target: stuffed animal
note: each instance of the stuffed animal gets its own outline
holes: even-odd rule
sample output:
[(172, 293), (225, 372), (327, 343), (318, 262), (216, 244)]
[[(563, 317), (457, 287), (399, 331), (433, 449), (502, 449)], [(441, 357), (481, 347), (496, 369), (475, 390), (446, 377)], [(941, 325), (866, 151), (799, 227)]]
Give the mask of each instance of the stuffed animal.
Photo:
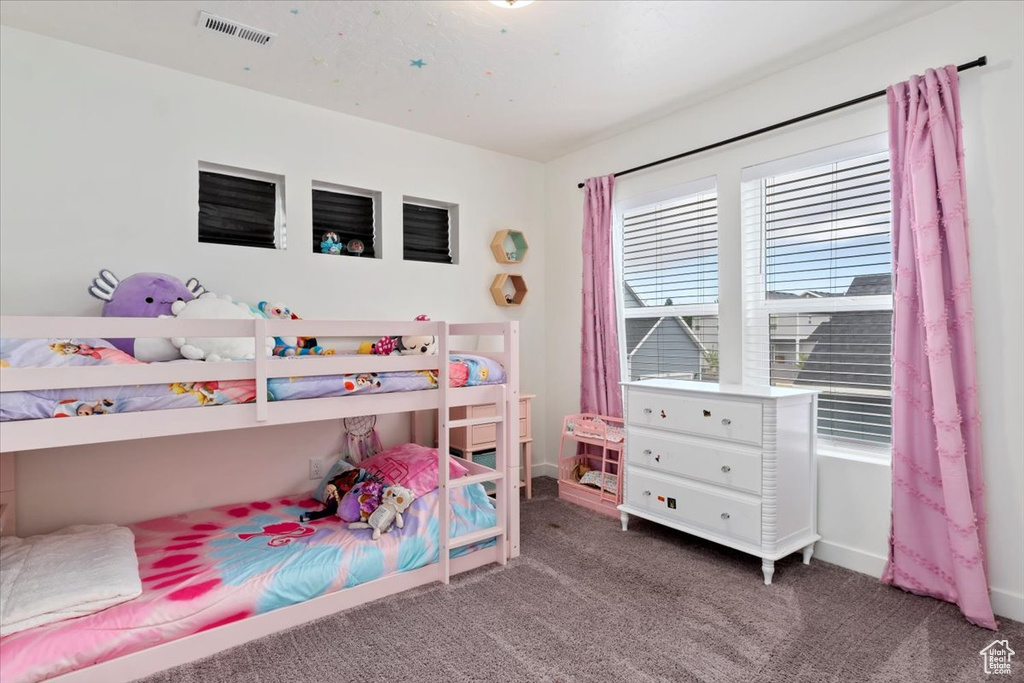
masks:
[(320, 246), (321, 248), (321, 253), (327, 254), (338, 255), (342, 253), (344, 246), (340, 244), (340, 237), (335, 232), (327, 232), (322, 235)]
[(311, 521), (338, 514), (339, 506), (343, 497), (357, 485), (361, 478), (365, 475), (364, 471), (357, 468), (353, 468), (340, 473), (329, 482), (324, 489), (325, 497), (325, 507), (321, 510), (300, 515), (300, 522)]
[[(381, 338), (376, 342), (362, 342), (357, 352), (361, 354), (388, 355), (395, 353), (402, 355), (411, 355), (418, 354), (433, 355), (437, 354), (436, 337), (428, 335), (415, 336), (415, 335), (392, 337), (386, 336)], [(420, 315), (415, 318), (416, 321), (430, 321), (429, 317), (425, 315)]]
[[(172, 276), (159, 273), (136, 273), (120, 281), (110, 270), (103, 269), (89, 288), (89, 294), (105, 302), (101, 313), (105, 317), (148, 317), (153, 318), (171, 315), (171, 305), (177, 301), (190, 301), (204, 293), (204, 289), (194, 277), (184, 283)], [(109, 339), (116, 348), (144, 362), (162, 361), (180, 359), (182, 354), (165, 338)]]
[[(315, 337), (275, 337), (274, 355), (281, 356), (310, 355), (334, 355), (334, 349), (327, 349), (318, 345)], [(299, 320), (302, 319), (283, 303), (271, 303), (264, 301), (260, 301), (255, 309), (267, 319), (272, 318)]]
[(378, 540), (382, 533), (387, 533), (391, 528), (393, 524), (400, 529), (404, 528), (404, 520), (402, 515), (412, 503), (414, 495), (412, 491), (400, 485), (392, 485), (385, 490), (380, 504), (369, 517), (366, 522), (353, 522), (348, 525), (348, 529), (361, 529), (368, 528), (373, 529), (372, 540)]
[(414, 355), (418, 354), (431, 355), (436, 355), (437, 351), (436, 344), (436, 337), (428, 335), (424, 336), (406, 336), (398, 337), (396, 343), (396, 351), (401, 355)]
[(386, 485), (380, 477), (374, 474), (369, 474), (342, 497), (337, 510), (337, 514), (340, 519), (347, 522), (366, 522), (370, 516), (380, 505)]
[[(257, 350), (251, 337), (226, 338), (208, 337), (176, 337), (171, 339), (171, 343), (180, 350), (182, 356), (192, 360), (204, 360), (213, 362), (225, 360), (251, 360), (255, 358)], [(182, 319), (228, 319), (251, 320), (256, 318), (247, 304), (234, 302), (229, 296), (219, 296), (208, 292), (190, 301), (175, 301), (171, 308), (174, 317)], [(269, 357), (275, 344), (272, 337), (267, 337), (264, 352)]]

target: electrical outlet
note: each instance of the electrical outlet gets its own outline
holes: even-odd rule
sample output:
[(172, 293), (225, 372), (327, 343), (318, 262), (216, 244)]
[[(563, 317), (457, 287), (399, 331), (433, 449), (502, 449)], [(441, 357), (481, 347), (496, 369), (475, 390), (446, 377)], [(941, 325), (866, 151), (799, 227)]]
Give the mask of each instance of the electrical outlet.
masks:
[(309, 458), (309, 478), (312, 480), (322, 479), (324, 475), (324, 463), (322, 459), (318, 458)]

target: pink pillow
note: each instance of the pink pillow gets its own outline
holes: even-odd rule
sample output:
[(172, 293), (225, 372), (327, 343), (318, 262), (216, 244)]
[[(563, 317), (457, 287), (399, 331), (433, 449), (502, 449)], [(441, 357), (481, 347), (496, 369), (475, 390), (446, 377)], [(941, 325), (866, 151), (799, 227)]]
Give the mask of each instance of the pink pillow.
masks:
[[(406, 443), (393, 447), (360, 462), (358, 466), (366, 471), (380, 474), (388, 483), (401, 485), (411, 489), (418, 497), (437, 489), (438, 459), (437, 450), (416, 444)], [(469, 472), (461, 463), (451, 459), (449, 473), (452, 479), (463, 476)]]

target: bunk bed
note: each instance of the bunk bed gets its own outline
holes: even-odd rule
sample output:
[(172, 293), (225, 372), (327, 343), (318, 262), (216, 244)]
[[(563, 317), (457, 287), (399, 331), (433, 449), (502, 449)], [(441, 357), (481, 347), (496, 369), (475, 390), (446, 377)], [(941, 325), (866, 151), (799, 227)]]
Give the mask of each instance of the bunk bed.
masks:
[[(416, 500), (407, 527), (385, 535), (371, 551), (379, 559), (374, 570), (365, 572), (355, 561), (374, 543), (325, 519), (305, 525), (291, 524), (280, 539), (271, 538), (267, 545), (298, 545), (339, 566), (339, 576), (316, 576), (307, 595), (286, 585), (268, 600), (245, 592), (247, 577), (267, 583), (256, 571), (245, 571), (235, 587), (242, 609), (194, 614), (186, 608), (169, 620), (182, 625), (159, 633), (149, 622), (133, 623), (134, 615), (148, 614), (170, 594), (201, 593), (210, 585), (203, 552), (231, 553), (232, 543), (264, 534), (310, 502), (288, 496), (259, 503), (249, 533), (237, 533), (224, 516), (243, 516), (230, 506), (190, 512), (132, 525), (143, 587), (141, 596), (109, 610), (114, 631), (146, 631), (141, 638), (123, 638), (98, 649), (89, 639), (102, 639), (104, 628), (84, 617), (26, 630), (0, 639), (0, 662), (18, 663), (18, 674), (8, 667), (3, 680), (71, 682), (133, 680), (351, 607), (432, 582), (448, 583), (452, 575), (493, 563), (501, 565), (519, 554), (519, 516), (517, 434), (519, 399), (519, 331), (517, 322), (469, 324), (423, 321), (408, 322), (317, 320), (199, 320), (49, 317), (0, 317), (3, 338), (42, 339), (152, 337), (252, 337), (255, 343), (267, 337), (308, 335), (323, 338), (376, 338), (383, 335), (435, 335), (437, 355), (340, 355), (214, 363), (196, 361), (69, 367), (0, 367), (0, 392), (36, 392), (191, 382), (254, 382), (252, 401), (237, 404), (171, 408), (54, 419), (30, 419), (0, 422), (0, 459), (38, 449), (325, 420), (384, 413), (434, 413), (437, 421), (437, 490)], [(275, 380), (417, 372), (436, 379), (411, 390), (275, 400), (270, 389)], [(449, 455), (449, 429), (493, 423), (498, 431), (495, 468)], [(451, 363), (468, 354), (487, 357), (503, 369), (503, 381), (451, 388)], [(454, 338), (499, 337), (501, 352), (460, 351), (450, 347)], [(451, 421), (449, 408), (490, 402), (498, 407), (494, 416)], [(15, 491), (0, 491), (1, 514), (12, 520)], [(497, 484), (493, 501), (482, 492), (485, 481)], [(459, 463), (464, 476), (452, 477), (452, 461)], [(426, 533), (425, 542), (403, 543)], [(262, 598), (261, 610), (245, 607)], [(305, 535), (322, 545), (311, 549)]]

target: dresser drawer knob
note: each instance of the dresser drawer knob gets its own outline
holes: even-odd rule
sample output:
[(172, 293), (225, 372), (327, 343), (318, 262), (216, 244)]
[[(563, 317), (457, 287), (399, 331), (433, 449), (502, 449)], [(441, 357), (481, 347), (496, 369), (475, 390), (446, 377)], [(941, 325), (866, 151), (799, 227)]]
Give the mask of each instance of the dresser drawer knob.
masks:
[(651, 408), (644, 408), (643, 411), (644, 414), (649, 415), (653, 412)]
[(728, 520), (730, 518), (730, 514), (728, 512), (725, 512), (721, 513), (721, 519), (726, 520)]
[(721, 422), (723, 426), (727, 426), (731, 425), (731, 420), (728, 418), (723, 418)]
[(723, 465), (720, 470), (724, 473), (728, 473), (731, 471), (731, 467), (728, 465)]
[(649, 449), (645, 449), (643, 452), (643, 455), (646, 456), (650, 456), (652, 453), (653, 452)]
[(642, 492), (644, 496), (649, 496), (651, 495), (651, 491), (650, 490), (646, 490)]
[(660, 462), (660, 454), (659, 454), (657, 455), (654, 458), (656, 462)]

